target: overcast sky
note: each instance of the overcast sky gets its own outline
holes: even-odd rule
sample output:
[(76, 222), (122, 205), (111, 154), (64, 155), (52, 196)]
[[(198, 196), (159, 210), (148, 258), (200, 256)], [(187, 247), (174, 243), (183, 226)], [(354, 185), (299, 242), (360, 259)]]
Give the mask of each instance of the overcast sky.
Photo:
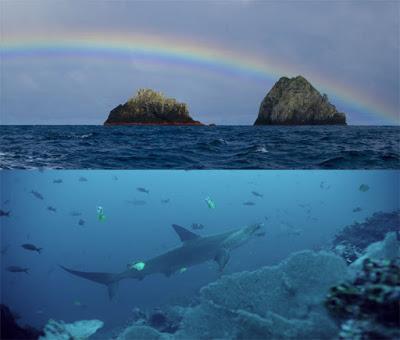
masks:
[[(275, 1), (146, 1), (72, 1), (0, 0), (1, 12), (1, 42), (12, 40), (17, 36), (29, 41), (31, 37), (44, 39), (48, 36), (77, 37), (89, 33), (97, 35), (104, 33), (120, 34), (124, 36), (147, 34), (181, 40), (189, 40), (202, 46), (215, 46), (243, 55), (253, 56), (261, 60), (275, 60), (292, 67), (280, 76), (302, 74), (313, 84), (313, 74), (331, 83), (340, 83), (368, 98), (376, 98), (393, 114), (399, 111), (399, 1), (393, 1)], [(127, 100), (138, 88), (149, 87), (188, 103), (193, 118), (207, 123), (226, 124), (252, 124), (256, 118), (261, 101), (279, 77), (261, 78), (238, 74), (228, 75), (218, 69), (202, 71), (201, 66), (169, 64), (163, 60), (150, 62), (133, 57), (121, 58), (105, 55), (101, 58), (70, 54), (39, 58), (35, 56), (11, 57), (1, 53), (1, 124), (102, 124), (111, 109)], [(381, 112), (365, 112), (330, 93), (328, 87), (327, 93), (331, 101), (339, 110), (347, 113), (349, 124), (386, 124), (395, 122), (384, 118)]]

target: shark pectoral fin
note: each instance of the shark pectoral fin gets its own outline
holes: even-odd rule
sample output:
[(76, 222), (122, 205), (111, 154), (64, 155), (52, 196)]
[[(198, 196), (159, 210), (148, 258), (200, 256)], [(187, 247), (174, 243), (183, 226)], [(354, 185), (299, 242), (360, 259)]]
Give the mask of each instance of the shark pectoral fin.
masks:
[(228, 250), (224, 248), (220, 249), (214, 259), (217, 263), (219, 267), (219, 271), (222, 272), (223, 270), (230, 258), (230, 254)]
[(169, 278), (173, 273), (174, 275), (174, 271), (170, 270), (166, 271), (164, 271), (165, 276)]
[(118, 287), (118, 281), (116, 281), (111, 283), (110, 283), (107, 285), (109, 298), (112, 300), (115, 295), (117, 291)]
[(195, 239), (200, 238), (200, 236), (192, 232), (181, 226), (174, 224), (172, 224), (172, 226), (182, 242), (184, 242)]

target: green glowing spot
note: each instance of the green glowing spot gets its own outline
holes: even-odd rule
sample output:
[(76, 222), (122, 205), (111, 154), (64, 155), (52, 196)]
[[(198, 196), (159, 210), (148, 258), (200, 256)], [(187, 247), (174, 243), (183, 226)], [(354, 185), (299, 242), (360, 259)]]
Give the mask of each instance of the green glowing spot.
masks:
[(209, 197), (206, 197), (205, 200), (206, 203), (210, 209), (215, 209), (216, 206), (214, 201)]
[(128, 265), (129, 269), (134, 269), (138, 271), (142, 271), (145, 267), (146, 264), (144, 262), (140, 261), (136, 262), (131, 263), (133, 264)]
[(179, 271), (181, 273), (183, 273), (188, 270), (187, 269), (186, 267), (182, 267)]
[(97, 208), (97, 215), (98, 219), (100, 222), (105, 221), (106, 217), (104, 213), (104, 211), (102, 207), (100, 206), (98, 207)]

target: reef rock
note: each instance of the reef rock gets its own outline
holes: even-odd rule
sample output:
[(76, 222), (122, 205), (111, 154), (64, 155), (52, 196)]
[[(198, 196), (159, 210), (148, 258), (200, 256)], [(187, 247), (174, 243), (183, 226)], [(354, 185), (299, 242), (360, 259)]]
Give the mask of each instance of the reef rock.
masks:
[(353, 270), (361, 270), (366, 259), (373, 260), (394, 260), (400, 257), (400, 241), (396, 233), (392, 232), (387, 234), (384, 240), (370, 244), (366, 249), (364, 254), (351, 264), (350, 267)]
[(165, 340), (172, 339), (172, 337), (168, 334), (162, 333), (151, 327), (146, 326), (142, 325), (143, 326), (137, 325), (132, 325), (124, 330), (118, 337), (117, 340), (141, 340), (145, 339), (154, 340)]
[(388, 233), (393, 232), (400, 236), (400, 210), (390, 212), (376, 212), (362, 223), (355, 223), (345, 227), (334, 236), (331, 249), (336, 253), (341, 256), (350, 264), (362, 256), (369, 245), (376, 242), (381, 241), (386, 237)]
[(165, 97), (162, 93), (156, 92), (150, 89), (139, 89), (136, 95), (128, 100), (125, 104), (119, 105), (112, 110), (104, 124), (105, 125), (204, 125), (198, 121), (193, 120), (189, 114), (187, 104), (178, 102), (174, 99)]
[(201, 297), (199, 305), (186, 309), (179, 329), (174, 335), (176, 339), (194, 338), (199, 339), (217, 338), (250, 339), (260, 338), (283, 339), (295, 338), (302, 339), (325, 339), (332, 338), (337, 335), (338, 331), (337, 325), (330, 318), (324, 309), (323, 302), (329, 288), (347, 278), (347, 267), (343, 259), (330, 253), (324, 252), (316, 253), (309, 251), (303, 251), (292, 255), (280, 264), (273, 267), (265, 267), (252, 272), (242, 272), (223, 277), (219, 280), (202, 288), (200, 293)]
[(0, 339), (37, 339), (40, 335), (44, 334), (32, 327), (28, 326), (22, 327), (17, 324), (15, 314), (14, 316), (12, 312), (6, 305), (2, 304), (0, 306), (0, 317), (1, 315), (0, 324)]
[[(344, 282), (331, 288), (326, 300), (325, 304), (332, 316), (342, 323), (339, 335), (340, 339), (400, 339), (400, 262), (398, 258), (390, 260), (386, 259), (382, 260), (372, 260), (366, 257), (362, 263), (362, 270), (357, 273), (353, 280)], [(381, 246), (385, 242), (380, 242)]]
[(345, 114), (337, 111), (334, 105), (330, 103), (326, 94), (321, 95), (303, 76), (298, 76), (293, 78), (282, 77), (272, 88), (263, 100), (260, 106), (259, 113), (254, 125), (346, 125), (346, 119)]
[(103, 327), (103, 322), (99, 320), (86, 320), (78, 321), (69, 324), (62, 321), (57, 321), (50, 319), (44, 329), (45, 335), (39, 338), (39, 340), (82, 340), (87, 339), (96, 332), (99, 328)]

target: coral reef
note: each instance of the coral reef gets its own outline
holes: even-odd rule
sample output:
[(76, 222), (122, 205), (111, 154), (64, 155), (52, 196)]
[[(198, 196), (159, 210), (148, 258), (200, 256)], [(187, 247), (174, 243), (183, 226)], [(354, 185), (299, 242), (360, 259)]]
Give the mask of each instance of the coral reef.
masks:
[(346, 125), (346, 119), (345, 114), (337, 111), (334, 105), (330, 104), (326, 94), (321, 95), (303, 76), (298, 76), (293, 78), (282, 77), (279, 80), (268, 93), (261, 103), (258, 116), (254, 125), (325, 125), (329, 124)]
[(400, 227), (400, 211), (398, 210), (390, 213), (378, 212), (366, 219), (364, 223), (356, 223), (346, 226), (338, 233), (335, 236), (332, 243), (332, 250), (336, 253), (344, 258), (349, 265), (362, 255), (368, 246), (372, 243), (383, 240), (388, 232), (396, 232), (398, 238)]
[(96, 332), (99, 328), (103, 327), (103, 322), (99, 320), (86, 320), (78, 321), (69, 324), (62, 321), (57, 321), (50, 319), (44, 329), (44, 335), (38, 339), (43, 340), (55, 340), (53, 339), (62, 340), (82, 340), (87, 339)]
[(9, 308), (6, 305), (2, 304), (0, 306), (1, 307), (0, 314), (1, 318), (0, 323), (0, 339), (37, 339), (40, 335), (44, 334), (32, 327), (28, 326), (22, 327), (18, 325), (13, 314)]
[(188, 108), (186, 104), (177, 102), (175, 99), (165, 97), (162, 93), (154, 91), (150, 89), (139, 89), (136, 95), (128, 100), (125, 104), (119, 105), (111, 111), (107, 119), (104, 124), (107, 125), (202, 125), (201, 123), (192, 119), (189, 114)]
[(348, 274), (348, 269), (344, 260), (332, 253), (304, 251), (292, 255), (280, 264), (272, 267), (264, 267), (252, 272), (243, 272), (225, 276), (201, 289), (198, 304), (194, 306), (182, 307), (175, 306), (166, 311), (155, 310), (143, 319), (143, 314), (135, 309), (136, 321), (119, 335), (119, 340), (148, 338), (155, 339), (234, 339), (299, 338), (325, 339), (334, 337), (338, 332), (338, 326), (329, 316), (323, 305), (324, 299), (330, 287), (346, 279)]
[(161, 333), (155, 329), (148, 326), (134, 325), (132, 325), (124, 330), (117, 338), (117, 340), (140, 340), (144, 339), (157, 340), (162, 340), (173, 339), (170, 335), (163, 333)]
[(183, 308), (179, 307), (170, 307), (165, 309), (157, 308), (154, 309), (148, 313), (146, 313), (137, 308), (133, 309), (132, 324), (116, 338), (121, 340), (128, 339), (166, 339), (173, 338), (169, 335), (176, 332), (179, 328), (182, 317), (182, 312)]
[(347, 272), (346, 264), (341, 258), (325, 252), (317, 253), (309, 251), (304, 251), (292, 255), (276, 267), (264, 267), (253, 272), (244, 272), (222, 277), (221, 279), (202, 288), (200, 293), (201, 297), (200, 304), (192, 308), (187, 308), (184, 314), (180, 329), (175, 333), (175, 338), (179, 339), (192, 338), (200, 339), (211, 338), (249, 338), (253, 339), (268, 338), (304, 338), (323, 339), (330, 338), (336, 335), (338, 330), (336, 325), (329, 317), (325, 311), (322, 302), (330, 286), (335, 282), (339, 282), (346, 278)]
[[(263, 267), (251, 272), (241, 272), (225, 276), (201, 289), (196, 306), (171, 307), (167, 310), (156, 309), (149, 313), (144, 313), (139, 310), (134, 311), (135, 322), (118, 336), (119, 340), (145, 338), (166, 340), (193, 339), (331, 339), (339, 337), (343, 339), (390, 339), (399, 338), (400, 269), (399, 264), (399, 243), (396, 232), (387, 234), (384, 239), (364, 247), (361, 256), (349, 266), (341, 257), (329, 252), (304, 251), (293, 254), (276, 266)], [(379, 214), (373, 216), (377, 221)]]
[(400, 258), (400, 242), (398, 238), (396, 233), (392, 232), (388, 233), (383, 241), (376, 242), (369, 245), (364, 252), (365, 253), (352, 263), (350, 265), (350, 269), (354, 272), (352, 273), (362, 270), (365, 260), (394, 260)]
[(343, 322), (341, 326), (340, 337), (344, 339), (391, 339), (400, 338), (400, 260), (376, 260), (364, 259), (362, 271), (356, 276), (354, 280), (340, 284), (331, 288), (330, 292), (326, 300), (325, 305), (334, 317)]

